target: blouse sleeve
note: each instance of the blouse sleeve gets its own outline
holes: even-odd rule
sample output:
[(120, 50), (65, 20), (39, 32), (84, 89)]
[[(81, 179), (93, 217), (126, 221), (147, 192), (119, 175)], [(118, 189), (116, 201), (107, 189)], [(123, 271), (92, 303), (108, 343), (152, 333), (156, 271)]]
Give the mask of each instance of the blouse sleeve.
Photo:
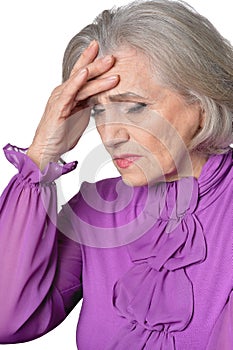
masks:
[[(13, 177), (0, 198), (0, 328), (0, 344), (22, 342), (41, 336), (59, 324), (67, 315), (82, 297), (82, 284), (81, 277), (82, 263), (80, 246), (57, 230), (57, 207), (55, 178), (76, 168), (77, 162), (66, 164), (62, 166), (56, 163), (50, 163), (42, 173), (25, 153), (25, 149), (20, 149), (14, 146), (8, 145), (4, 149), (7, 159), (18, 168), (19, 173)], [(64, 222), (64, 216), (61, 212), (60, 217)]]

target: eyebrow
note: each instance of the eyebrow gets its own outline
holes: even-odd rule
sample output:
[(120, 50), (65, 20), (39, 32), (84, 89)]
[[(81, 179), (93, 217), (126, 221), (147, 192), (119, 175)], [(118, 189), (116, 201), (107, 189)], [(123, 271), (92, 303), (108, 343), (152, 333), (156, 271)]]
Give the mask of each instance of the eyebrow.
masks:
[[(128, 102), (138, 100), (145, 101), (146, 99), (146, 98), (135, 93), (130, 91), (126, 91), (128, 92), (120, 93), (115, 95), (111, 95), (107, 98), (112, 102), (115, 102), (130, 101)], [(98, 95), (96, 95), (91, 97), (90, 97), (89, 101), (94, 104), (98, 104), (99, 102)]]
[(145, 100), (145, 98), (135, 93), (131, 92), (124, 92), (126, 93), (122, 93), (115, 95), (109, 96), (109, 100), (113, 102), (120, 101), (125, 100), (123, 101), (128, 100), (141, 99)]

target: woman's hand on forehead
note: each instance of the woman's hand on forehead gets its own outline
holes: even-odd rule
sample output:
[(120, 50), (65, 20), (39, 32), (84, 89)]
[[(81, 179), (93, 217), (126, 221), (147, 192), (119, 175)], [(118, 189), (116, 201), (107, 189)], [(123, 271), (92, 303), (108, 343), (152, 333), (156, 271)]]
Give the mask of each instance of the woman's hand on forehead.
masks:
[(72, 69), (69, 79), (54, 89), (49, 99), (32, 143), (28, 151), (28, 155), (42, 170), (50, 161), (56, 161), (65, 153), (75, 146), (89, 123), (91, 108), (86, 102), (90, 97), (113, 88), (119, 83), (120, 77), (116, 74), (101, 78), (101, 75), (107, 72), (113, 67), (115, 60), (113, 56), (109, 55), (101, 58), (97, 58), (99, 47), (98, 42), (92, 41), (88, 48), (86, 48)]

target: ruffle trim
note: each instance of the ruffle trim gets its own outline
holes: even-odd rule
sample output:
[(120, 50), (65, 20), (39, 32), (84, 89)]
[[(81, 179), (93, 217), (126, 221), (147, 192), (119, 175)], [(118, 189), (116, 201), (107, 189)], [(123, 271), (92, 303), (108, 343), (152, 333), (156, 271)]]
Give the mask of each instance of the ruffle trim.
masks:
[[(202, 227), (194, 213), (198, 203), (198, 184), (196, 179), (188, 178), (169, 184), (161, 184), (161, 191), (165, 196), (163, 208), (154, 208), (156, 212), (160, 211), (158, 219), (153, 227), (139, 239), (128, 246), (128, 251), (134, 266), (115, 284), (113, 292), (113, 305), (119, 315), (128, 321), (128, 326), (122, 329), (108, 350), (124, 350), (131, 347), (135, 350), (144, 349), (150, 349), (172, 350), (176, 349), (174, 334), (183, 330), (188, 326), (192, 318), (194, 307), (194, 299), (192, 283), (186, 273), (185, 268), (190, 265), (203, 262), (206, 257), (206, 244)], [(187, 199), (188, 192), (193, 194)], [(186, 191), (190, 187), (193, 191)], [(158, 206), (161, 201), (158, 197)]]
[(11, 144), (7, 144), (3, 149), (5, 155), (9, 162), (13, 164), (18, 170), (24, 180), (28, 181), (30, 183), (40, 183), (42, 184), (47, 183), (51, 183), (62, 175), (68, 173), (76, 168), (78, 163), (77, 161), (71, 162), (72, 163), (61, 164), (54, 162), (49, 163), (42, 172), (33, 161), (26, 155), (27, 148), (20, 148), (16, 146), (12, 146)]

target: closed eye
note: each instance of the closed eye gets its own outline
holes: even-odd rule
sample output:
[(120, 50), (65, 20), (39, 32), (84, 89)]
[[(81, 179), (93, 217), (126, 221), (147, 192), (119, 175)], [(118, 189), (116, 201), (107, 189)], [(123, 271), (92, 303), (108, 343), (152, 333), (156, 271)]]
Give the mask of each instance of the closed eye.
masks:
[[(125, 106), (125, 113), (128, 114), (134, 114), (142, 112), (147, 106), (147, 104), (146, 103), (138, 102), (136, 103), (135, 101), (134, 103), (130, 102), (126, 102), (126, 105), (128, 105), (128, 107)], [(104, 109), (103, 105), (97, 104), (93, 106), (91, 115), (93, 116), (91, 117), (95, 117), (99, 116), (105, 112), (105, 107)], [(122, 104), (122, 103), (123, 102), (119, 103)], [(124, 102), (123, 105), (125, 104)], [(130, 106), (132, 107), (129, 107)]]
[(127, 113), (138, 113), (142, 111), (143, 109), (147, 107), (147, 104), (143, 103), (136, 103), (134, 106), (128, 109)]
[(103, 107), (96, 105), (94, 106), (93, 106), (91, 114), (94, 118), (95, 117), (99, 115), (105, 111), (105, 109)]

